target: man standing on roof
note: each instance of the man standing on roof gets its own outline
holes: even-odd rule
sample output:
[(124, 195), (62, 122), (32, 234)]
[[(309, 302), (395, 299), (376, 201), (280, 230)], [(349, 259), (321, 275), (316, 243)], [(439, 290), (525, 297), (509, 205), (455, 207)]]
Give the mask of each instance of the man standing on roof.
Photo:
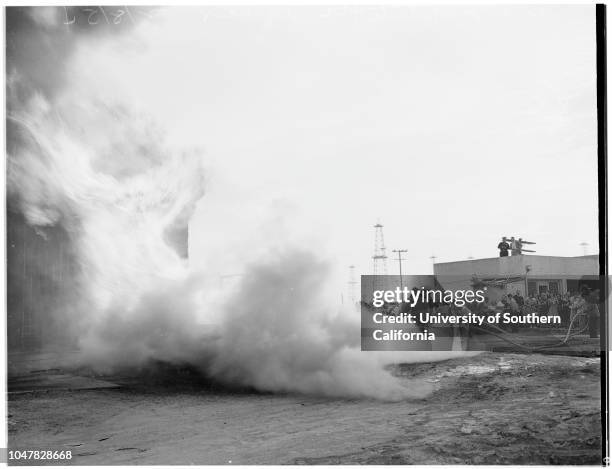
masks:
[(498, 248), (500, 251), (500, 257), (507, 257), (508, 255), (508, 250), (510, 249), (510, 245), (507, 242), (507, 238), (503, 237), (501, 242), (498, 244)]
[(511, 253), (512, 256), (520, 255), (521, 253), (521, 246), (515, 238), (516, 237), (512, 236), (510, 241), (510, 245)]

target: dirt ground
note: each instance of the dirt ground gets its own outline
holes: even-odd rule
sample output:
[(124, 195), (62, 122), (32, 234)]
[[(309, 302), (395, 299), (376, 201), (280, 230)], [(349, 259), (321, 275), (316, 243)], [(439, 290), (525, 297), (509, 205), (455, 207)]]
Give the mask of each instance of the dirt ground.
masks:
[(129, 385), (118, 388), (81, 391), (48, 390), (9, 395), (9, 448), (47, 448), (72, 450), (74, 464), (381, 464), (601, 464), (600, 375), (599, 358), (486, 353), (478, 356), (436, 363), (395, 366), (392, 372), (406, 378), (419, 378), (434, 383), (436, 391), (426, 399), (391, 403), (370, 400), (336, 399), (298, 395), (283, 395), (162, 385), (148, 386)]

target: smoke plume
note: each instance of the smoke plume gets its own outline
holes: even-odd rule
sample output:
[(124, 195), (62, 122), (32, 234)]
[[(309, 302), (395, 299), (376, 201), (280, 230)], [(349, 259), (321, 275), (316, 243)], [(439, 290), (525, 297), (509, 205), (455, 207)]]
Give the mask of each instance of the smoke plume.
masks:
[[(108, 92), (108, 82), (102, 77), (86, 79), (75, 64), (79, 64), (79, 51), (89, 47), (87, 57), (115, 57), (92, 66), (95, 71), (116, 65), (118, 51), (133, 39), (127, 31), (108, 36), (77, 31), (66, 34), (62, 21), (64, 11), (41, 12), (35, 9), (19, 13), (21, 19), (29, 17), (43, 43), (53, 44), (69, 54), (62, 61), (62, 74), (54, 74), (55, 87), (44, 89), (29, 74), (43, 74), (44, 70), (27, 66), (37, 59), (23, 52), (9, 54), (8, 117), (7, 125), (9, 145), (7, 190), (10, 199), (32, 227), (62, 226), (67, 231), (77, 264), (77, 273), (61, 308), (65, 325), (77, 342), (85, 363), (98, 369), (142, 365), (151, 360), (193, 365), (222, 382), (252, 386), (260, 390), (310, 393), (331, 396), (368, 397), (393, 400), (423, 397), (431, 390), (427, 383), (395, 379), (383, 367), (393, 361), (422, 361), (447, 358), (452, 354), (376, 354), (360, 352), (358, 314), (341, 309), (329, 291), (332, 266), (291, 238), (275, 246), (264, 245), (265, 233), (241, 232), (241, 243), (256, 253), (245, 261), (240, 278), (221, 286), (205, 266), (190, 266), (168, 241), (168, 232), (185, 228), (198, 203), (206, 204), (206, 173), (201, 150), (169, 143), (162, 126), (136, 105)], [(214, 246), (221, 257), (232, 253), (229, 245)]]

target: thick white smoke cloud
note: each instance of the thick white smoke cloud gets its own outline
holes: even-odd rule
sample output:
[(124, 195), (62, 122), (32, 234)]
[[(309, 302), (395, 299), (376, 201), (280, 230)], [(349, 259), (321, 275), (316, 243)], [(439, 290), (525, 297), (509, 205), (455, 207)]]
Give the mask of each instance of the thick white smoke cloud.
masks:
[[(106, 329), (121, 323), (127, 332), (135, 327), (130, 316), (137, 310), (144, 297), (152, 292), (167, 291), (172, 282), (186, 281), (188, 274), (185, 262), (166, 241), (165, 231), (186, 222), (195, 203), (203, 195), (203, 176), (197, 152), (181, 153), (164, 147), (159, 141), (149, 138), (148, 126), (127, 112), (89, 102), (77, 101), (63, 96), (50, 103), (38, 94), (23, 105), (23, 111), (8, 117), (14, 146), (8, 160), (8, 192), (16, 199), (27, 221), (34, 226), (62, 224), (69, 234), (74, 245), (80, 274), (72, 301), (79, 302), (79, 310), (67, 324), (79, 336), (85, 352), (93, 345), (99, 353), (105, 346), (112, 350), (115, 344)], [(146, 348), (143, 344), (132, 343), (135, 350)], [(135, 357), (146, 357), (147, 353), (136, 352)], [(151, 317), (160, 317), (154, 310)], [(117, 341), (124, 340), (117, 333)]]
[[(109, 369), (118, 366), (142, 365), (153, 359), (196, 365), (221, 381), (252, 386), (260, 390), (298, 392), (335, 396), (368, 397), (393, 400), (426, 396), (431, 387), (425, 383), (394, 379), (382, 366), (391, 361), (421, 361), (447, 358), (453, 354), (376, 354), (360, 352), (358, 317), (354, 311), (341, 311), (329, 291), (331, 267), (293, 237), (271, 249), (267, 233), (247, 231), (239, 233), (240, 243), (256, 254), (245, 260), (241, 277), (229, 285), (220, 285), (216, 273), (194, 272), (166, 241), (166, 230), (186, 224), (198, 201), (206, 205), (204, 169), (200, 151), (177, 148), (165, 141), (163, 129), (118, 92), (110, 98), (106, 76), (89, 76), (86, 82), (76, 68), (83, 56), (77, 53), (73, 63), (67, 59), (65, 84), (50, 97), (33, 92), (25, 99), (10, 94), (9, 138), (15, 140), (8, 161), (8, 191), (17, 201), (28, 222), (34, 226), (62, 224), (70, 234), (78, 260), (80, 274), (66, 309), (72, 315), (66, 324), (78, 338), (84, 361), (94, 367)], [(103, 38), (87, 44), (93, 70), (118, 70), (122, 60), (129, 61), (130, 53), (121, 54), (120, 47), (132, 39)], [(214, 247), (221, 257), (231, 254), (234, 245), (219, 243)], [(215, 222), (211, 219), (210, 230), (215, 230)]]

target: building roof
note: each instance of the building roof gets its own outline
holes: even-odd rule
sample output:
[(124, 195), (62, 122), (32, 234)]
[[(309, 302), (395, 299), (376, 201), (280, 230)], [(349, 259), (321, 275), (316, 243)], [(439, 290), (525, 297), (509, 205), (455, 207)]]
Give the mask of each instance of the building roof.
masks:
[(466, 260), (438, 263), (434, 264), (434, 274), (439, 275), (475, 275), (482, 278), (491, 277), (537, 276), (561, 276), (568, 277), (599, 274), (599, 259), (598, 255), (568, 257), (555, 256), (519, 255), (513, 256)]
[(509, 256), (505, 258), (502, 258), (498, 256), (494, 257), (477, 259), (470, 259), (442, 262), (434, 263), (434, 265), (450, 264), (455, 263), (471, 263), (479, 261), (501, 259), (505, 259), (516, 258), (521, 257), (525, 259), (543, 259), (547, 258), (560, 259), (590, 259), (598, 261), (600, 255), (596, 254), (595, 255), (577, 256), (553, 256), (533, 255), (529, 255), (524, 254), (517, 256)]

